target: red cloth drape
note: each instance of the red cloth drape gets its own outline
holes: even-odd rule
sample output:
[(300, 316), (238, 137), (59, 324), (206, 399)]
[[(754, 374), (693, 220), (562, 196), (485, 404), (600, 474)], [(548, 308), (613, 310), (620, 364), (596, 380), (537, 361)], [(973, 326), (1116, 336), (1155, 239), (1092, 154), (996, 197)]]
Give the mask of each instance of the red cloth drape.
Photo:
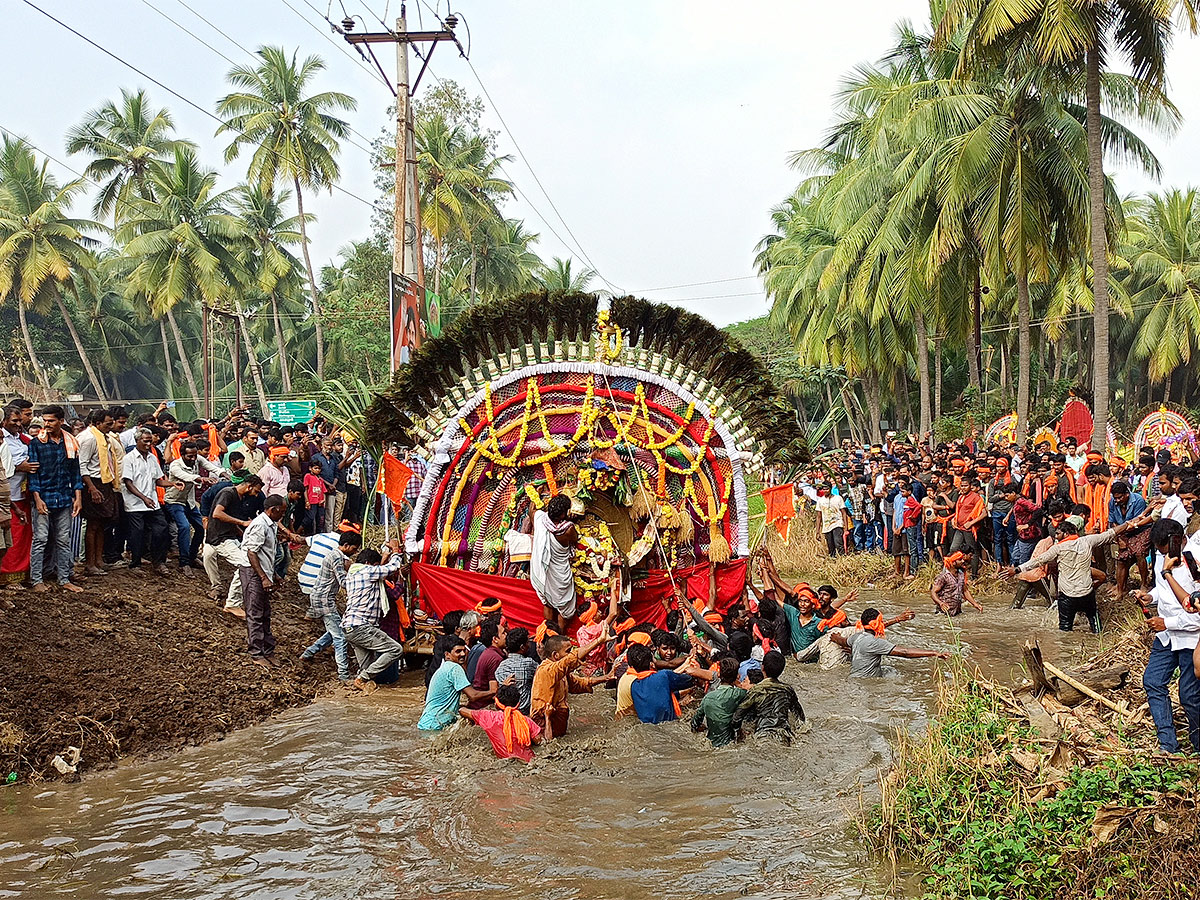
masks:
[[(440, 618), (452, 610), (471, 610), (482, 598), (493, 597), (500, 599), (504, 616), (509, 623), (535, 630), (543, 620), (542, 604), (527, 580), (413, 562), (413, 573), (420, 586), (424, 606)], [(630, 615), (639, 623), (651, 623), (658, 627), (665, 627), (667, 614), (662, 601), (671, 598), (671, 582), (666, 572), (653, 570), (634, 584), (630, 604)], [(717, 566), (718, 607), (723, 613), (740, 598), (744, 589), (747, 570), (747, 559), (739, 559)], [(683, 585), (686, 596), (705, 602), (708, 596), (708, 563), (702, 563), (692, 567), (674, 570), (675, 582)]]

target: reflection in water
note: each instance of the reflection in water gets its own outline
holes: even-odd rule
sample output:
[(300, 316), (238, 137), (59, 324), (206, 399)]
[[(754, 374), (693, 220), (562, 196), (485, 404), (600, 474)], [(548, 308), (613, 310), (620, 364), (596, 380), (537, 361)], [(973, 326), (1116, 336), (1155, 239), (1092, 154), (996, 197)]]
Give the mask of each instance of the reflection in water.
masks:
[[(932, 662), (897, 660), (898, 676), (873, 682), (846, 679), (845, 672), (791, 664), (785, 677), (796, 683), (812, 727), (789, 748), (752, 742), (715, 751), (682, 724), (654, 727), (612, 723), (610, 695), (574, 698), (570, 737), (540, 750), (533, 766), (497, 761), (478, 730), (431, 738), (418, 734), (419, 681), (365, 698), (317, 703), (208, 746), (87, 778), (78, 785), (9, 788), (0, 795), (0, 897), (305, 898), (324, 900), (476, 896), (480, 890), (497, 890), (512, 898), (566, 898), (883, 897), (888, 883), (864, 855), (846, 824), (887, 759), (891, 729), (921, 727), (935, 687)], [(888, 631), (897, 643), (963, 651), (992, 677), (1008, 679), (1025, 637), (1038, 637), (1051, 659), (1095, 640), (1080, 633), (1060, 642), (1051, 615), (1039, 609), (1011, 612), (985, 600), (985, 613), (961, 617), (962, 633), (918, 607), (918, 619)]]

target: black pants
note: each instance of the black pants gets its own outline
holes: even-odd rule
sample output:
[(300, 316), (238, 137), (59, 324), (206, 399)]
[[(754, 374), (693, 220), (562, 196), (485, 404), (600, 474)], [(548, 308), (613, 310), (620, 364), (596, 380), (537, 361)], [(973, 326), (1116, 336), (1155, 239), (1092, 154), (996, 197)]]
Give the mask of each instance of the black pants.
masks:
[(825, 541), (830, 558), (840, 555), (844, 552), (844, 531), (842, 527), (838, 527), (824, 533)]
[(103, 559), (106, 564), (112, 564), (121, 559), (125, 551), (128, 539), (128, 515), (125, 511), (120, 495), (116, 499), (116, 518), (110, 522), (105, 535), (103, 554)]
[(131, 566), (140, 566), (144, 555), (154, 565), (166, 563), (168, 536), (167, 523), (162, 509), (147, 511), (127, 511), (130, 550), (131, 554)]
[(1088, 621), (1093, 633), (1100, 633), (1101, 623), (1097, 611), (1095, 590), (1085, 596), (1079, 597), (1074, 597), (1059, 593), (1059, 629), (1064, 632), (1073, 630), (1075, 618), (1080, 613), (1084, 614)]

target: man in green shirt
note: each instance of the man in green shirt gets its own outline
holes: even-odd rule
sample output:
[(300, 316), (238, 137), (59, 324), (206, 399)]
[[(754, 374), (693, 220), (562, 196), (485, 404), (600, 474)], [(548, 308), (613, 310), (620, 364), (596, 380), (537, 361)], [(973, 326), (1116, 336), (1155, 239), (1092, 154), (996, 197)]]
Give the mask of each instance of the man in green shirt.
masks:
[[(815, 613), (815, 609), (807, 594), (787, 595), (782, 607), (787, 620), (792, 653), (799, 659), (804, 655), (805, 659), (816, 659), (816, 654), (805, 654), (803, 653), (823, 635), (820, 626), (821, 620)], [(796, 605), (789, 602), (794, 596)]]
[(691, 720), (691, 729), (696, 732), (703, 731), (707, 722), (707, 737), (715, 748), (731, 743), (736, 737), (732, 724), (734, 714), (746, 696), (747, 691), (737, 686), (739, 664), (736, 658), (727, 655), (719, 660), (719, 672), (720, 684), (707, 692)]

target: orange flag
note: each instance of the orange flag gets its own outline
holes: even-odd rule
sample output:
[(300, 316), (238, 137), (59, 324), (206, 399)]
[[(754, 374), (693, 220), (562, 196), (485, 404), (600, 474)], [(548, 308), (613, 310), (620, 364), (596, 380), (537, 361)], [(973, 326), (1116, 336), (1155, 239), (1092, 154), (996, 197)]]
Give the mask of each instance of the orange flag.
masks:
[(789, 483), (763, 490), (761, 494), (764, 500), (767, 523), (774, 526), (785, 544), (789, 541), (790, 523), (796, 516), (795, 504), (794, 485)]
[(410, 468), (390, 453), (384, 452), (376, 486), (376, 490), (384, 494), (398, 507), (403, 501), (406, 488), (413, 474)]

